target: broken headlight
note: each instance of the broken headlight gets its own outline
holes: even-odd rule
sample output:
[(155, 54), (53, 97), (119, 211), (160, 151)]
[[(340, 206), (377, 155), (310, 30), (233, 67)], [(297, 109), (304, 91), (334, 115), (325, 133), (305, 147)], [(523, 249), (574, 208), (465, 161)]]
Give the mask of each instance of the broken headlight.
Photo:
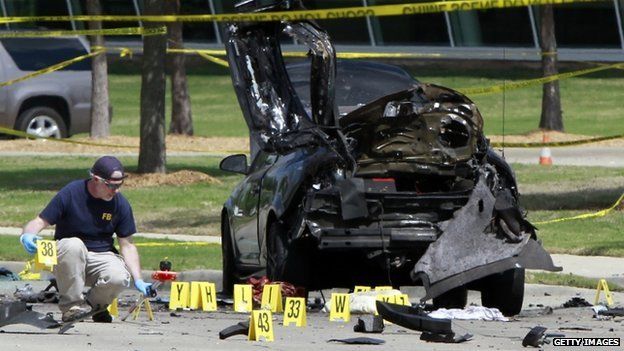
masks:
[(442, 118), (440, 122), (440, 128), (438, 138), (441, 144), (446, 147), (453, 148), (458, 148), (467, 146), (470, 139), (470, 131), (467, 123), (463, 118), (451, 115), (447, 115)]

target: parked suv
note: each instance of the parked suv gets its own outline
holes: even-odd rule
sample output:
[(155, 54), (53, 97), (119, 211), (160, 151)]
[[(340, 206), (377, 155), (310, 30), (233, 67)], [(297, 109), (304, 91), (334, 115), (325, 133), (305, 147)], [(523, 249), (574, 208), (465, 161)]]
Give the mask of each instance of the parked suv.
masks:
[[(91, 60), (85, 59), (60, 70), (42, 75), (0, 88), (0, 125), (44, 137), (64, 138), (76, 133), (88, 132), (90, 128), (91, 86)], [(80, 37), (65, 37), (61, 38), (0, 38), (0, 83), (19, 78), (53, 65), (88, 53), (88, 46), (86, 40)]]

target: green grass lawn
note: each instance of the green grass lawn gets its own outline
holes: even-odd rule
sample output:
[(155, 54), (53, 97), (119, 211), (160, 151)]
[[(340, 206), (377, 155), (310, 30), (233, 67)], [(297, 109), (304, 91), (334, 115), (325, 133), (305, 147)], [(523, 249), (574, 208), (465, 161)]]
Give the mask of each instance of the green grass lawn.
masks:
[(528, 212), (528, 217), (539, 229), (538, 235), (547, 249), (553, 253), (566, 253), (586, 255), (600, 255), (624, 257), (624, 238), (622, 234), (624, 219), (621, 208), (610, 212), (605, 216), (543, 224), (538, 223), (561, 218), (594, 213), (612, 206), (624, 192), (624, 168), (558, 166), (546, 167), (535, 165), (513, 165), (518, 180), (521, 193), (521, 204)]
[[(132, 204), (139, 232), (181, 233), (200, 235), (219, 235), (219, 215), (222, 205), (241, 176), (222, 172), (218, 168), (219, 159), (211, 157), (168, 157), (168, 172), (186, 169), (200, 171), (217, 179), (220, 183), (198, 183), (190, 185), (165, 185), (137, 188), (126, 188), (122, 191)], [(610, 207), (624, 191), (624, 168), (543, 166), (536, 165), (514, 165), (522, 195), (521, 202), (531, 221), (536, 222), (593, 212)], [(36, 216), (58, 190), (71, 180), (85, 177), (93, 161), (92, 157), (23, 157), (3, 157), (3, 167), (0, 171), (0, 226), (21, 226)], [(598, 255), (624, 256), (624, 240), (621, 234), (624, 222), (621, 209), (602, 217), (539, 225), (539, 235), (548, 250), (555, 252)], [(120, 157), (130, 172), (136, 171), (137, 161), (136, 157)]]
[[(185, 169), (203, 172), (217, 179), (219, 183), (199, 183), (181, 186), (165, 185), (137, 188), (122, 188), (122, 192), (132, 204), (139, 232), (157, 232), (205, 235), (219, 235), (220, 209), (234, 186), (242, 177), (218, 170), (219, 159), (211, 157), (168, 157), (168, 172)], [(73, 179), (86, 178), (88, 169), (92, 166), (93, 157), (78, 157), (3, 157), (3, 166), (0, 172), (0, 226), (22, 226), (37, 215), (60, 188)], [(130, 173), (137, 170), (137, 157), (119, 157)]]
[[(149, 239), (138, 237), (133, 239), (138, 248), (140, 255), (142, 268), (146, 270), (158, 270), (159, 262), (165, 258), (172, 262), (173, 270), (182, 271), (198, 269), (221, 269), (221, 245), (201, 243), (199, 246), (194, 243), (186, 243), (189, 245), (179, 245), (180, 242), (165, 240)], [(7, 235), (0, 235), (0, 260), (5, 261), (26, 261), (32, 259), (32, 255), (27, 254), (20, 244), (17, 236)], [(167, 244), (176, 243), (176, 245), (168, 246), (142, 246), (148, 243), (154, 243)], [(51, 239), (51, 237), (43, 237), (46, 239)]]
[[(531, 271), (526, 273), (526, 283), (534, 284), (557, 285), (576, 287), (588, 289), (596, 289), (598, 285), (599, 279), (588, 278), (572, 274), (566, 274)], [(607, 279), (610, 291), (615, 291), (620, 292), (624, 291), (624, 288), (616, 283)]]
[[(185, 169), (200, 171), (218, 179), (218, 183), (202, 183), (182, 186), (168, 185), (122, 190), (133, 206), (139, 231), (212, 235), (219, 234), (219, 210), (233, 187), (242, 177), (218, 171), (219, 159), (207, 157), (167, 157), (168, 172)], [(624, 169), (592, 167), (542, 167), (535, 165), (514, 165), (522, 195), (522, 204), (528, 211), (529, 220), (536, 222), (593, 212), (610, 206), (624, 190)], [(70, 180), (86, 177), (93, 157), (25, 157), (3, 157), (0, 172), (0, 226), (20, 226), (36, 216), (55, 193)], [(620, 102), (624, 93), (624, 70), (614, 70), (561, 81), (561, 89), (565, 128), (567, 132), (588, 135), (610, 135), (623, 133), (624, 106)], [(227, 70), (206, 62), (206, 66), (188, 70), (195, 134), (199, 136), (246, 136), (247, 130)], [(539, 235), (547, 249), (553, 252), (599, 255), (624, 256), (624, 240), (621, 235), (624, 222), (623, 211), (619, 210), (602, 217), (539, 225)], [(541, 105), (541, 85), (504, 93), (472, 97), (484, 116), (486, 134), (502, 134), (504, 114), (506, 134), (521, 134), (537, 129)], [(113, 135), (139, 136), (140, 75), (136, 69), (119, 63), (111, 67), (110, 92), (114, 113), (111, 131)], [(415, 67), (410, 70), (417, 79), (458, 89), (501, 84), (503, 80), (514, 81), (539, 77), (540, 71), (525, 69), (504, 70), (500, 69), (474, 70), (422, 67)], [(219, 247), (191, 246), (186, 248), (177, 247), (140, 247), (145, 269), (153, 269), (164, 256), (168, 256), (180, 270), (198, 268), (220, 268), (220, 252)], [(0, 236), (0, 260), (23, 260), (27, 258), (15, 237)], [(130, 172), (136, 171), (137, 157), (120, 157)], [(169, 120), (169, 93), (167, 89), (167, 120)]]
[[(624, 95), (624, 70), (611, 70), (560, 81), (565, 132), (586, 135), (610, 135), (624, 133), (624, 105), (620, 103)], [(195, 67), (187, 71), (195, 136), (245, 136), (247, 131), (232, 85), (228, 70), (205, 61), (205, 66)], [(499, 135), (503, 133), (503, 115), (505, 119), (505, 134), (523, 134), (537, 129), (540, 117), (542, 85), (534, 85), (526, 88), (508, 91), (504, 94), (470, 96), (476, 103), (485, 118), (485, 134)], [(110, 98), (114, 113), (111, 129), (113, 135), (139, 136), (140, 114), (139, 106), (141, 77), (137, 68), (121, 60), (110, 67)], [(417, 67), (409, 66), (409, 70), (419, 80), (443, 85), (456, 89), (496, 85), (502, 84), (504, 80), (509, 82), (540, 77), (540, 70), (523, 68), (505, 69), (441, 69), (429, 66)], [(170, 89), (168, 86), (166, 102), (166, 120), (170, 121)]]
[[(564, 127), (566, 132), (575, 134), (592, 135), (611, 135), (624, 133), (624, 107), (620, 102), (624, 96), (624, 70), (608, 70), (587, 75), (561, 80), (560, 87)], [(504, 129), (506, 134), (521, 134), (538, 129), (541, 111), (542, 85), (534, 85), (520, 89), (510, 90), (503, 94), (496, 94), (469, 96), (477, 105), (484, 118), (484, 129), (486, 134), (499, 135), (503, 134), (503, 115), (505, 119)], [(429, 67), (414, 68), (412, 74), (421, 81), (434, 83), (457, 89), (477, 87), (487, 87), (517, 81), (541, 77), (541, 71), (517, 68), (507, 70), (433, 69)], [(561, 74), (574, 69), (560, 69)]]

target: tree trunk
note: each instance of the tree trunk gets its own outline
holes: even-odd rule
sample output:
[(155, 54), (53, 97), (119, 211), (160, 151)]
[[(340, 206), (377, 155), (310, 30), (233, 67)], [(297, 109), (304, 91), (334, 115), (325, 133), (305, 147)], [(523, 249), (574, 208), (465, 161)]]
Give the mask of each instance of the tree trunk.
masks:
[[(108, 137), (110, 133), (109, 98), (108, 91), (107, 59), (106, 52), (92, 57), (92, 81), (90, 121), (91, 119), (90, 137), (94, 139)], [(90, 15), (102, 15), (100, 0), (86, 0), (87, 13)], [(104, 47), (104, 37), (101, 35), (95, 35), (89, 37), (92, 48)], [(102, 29), (102, 25), (100, 21), (89, 21), (88, 24), (89, 29)]]
[[(191, 107), (190, 97), (188, 92), (187, 79), (185, 69), (185, 54), (181, 53), (174, 53), (169, 55), (171, 59), (171, 67), (172, 111), (169, 133), (174, 134), (193, 135), (193, 129)], [(182, 22), (170, 22), (168, 25), (169, 48), (183, 49), (182, 28)], [(180, 0), (167, 0), (168, 6), (167, 13), (173, 15), (179, 14), (180, 10)]]
[[(542, 62), (543, 76), (558, 75), (557, 62), (557, 48), (554, 28), (553, 5), (543, 5), (539, 6), (540, 20), (540, 42), (542, 53)], [(564, 131), (563, 124), (559, 86), (559, 80), (543, 84), (542, 111), (539, 127), (548, 130)]]
[[(165, 74), (166, 40), (166, 35), (143, 36), (142, 86), (141, 91), (140, 112), (141, 116), (140, 127), (140, 146), (138, 168), (139, 173), (164, 173), (166, 169), (165, 130), (165, 100), (166, 78)], [(164, 15), (164, 4), (163, 0), (144, 0), (144, 15)], [(145, 28), (161, 27), (162, 23), (144, 22)]]

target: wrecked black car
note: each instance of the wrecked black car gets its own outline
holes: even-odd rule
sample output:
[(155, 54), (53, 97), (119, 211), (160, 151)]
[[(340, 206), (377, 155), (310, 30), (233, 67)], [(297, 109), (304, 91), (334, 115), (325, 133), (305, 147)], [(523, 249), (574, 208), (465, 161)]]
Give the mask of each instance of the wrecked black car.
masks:
[[(518, 204), (518, 191), (513, 172), (506, 162), (493, 152), (483, 134), (483, 120), (475, 104), (465, 96), (445, 87), (421, 83), (370, 101), (344, 115), (338, 113), (336, 103), (336, 55), (328, 34), (315, 23), (307, 21), (236, 22), (225, 26), (227, 53), (234, 87), (249, 130), (252, 147), (250, 166), (245, 155), (232, 155), (222, 160), (220, 169), (244, 174), (245, 178), (236, 187), (222, 209), (223, 284), (225, 293), (231, 292), (233, 284), (253, 275), (267, 274), (273, 281), (285, 281), (312, 289), (361, 285), (424, 285), (427, 294), (421, 300), (432, 299), (438, 307), (464, 307), (468, 289), (481, 290), (483, 306), (499, 308), (506, 315), (517, 314), (521, 309), (524, 291), (524, 268), (558, 270), (536, 239), (535, 229), (526, 219)], [(310, 72), (309, 108), (305, 107), (293, 86), (285, 66), (280, 43), (286, 35), (309, 50)], [(253, 8), (253, 2), (244, 1), (240, 11), (254, 11), (299, 9), (297, 1), (281, 1), (264, 8)]]

